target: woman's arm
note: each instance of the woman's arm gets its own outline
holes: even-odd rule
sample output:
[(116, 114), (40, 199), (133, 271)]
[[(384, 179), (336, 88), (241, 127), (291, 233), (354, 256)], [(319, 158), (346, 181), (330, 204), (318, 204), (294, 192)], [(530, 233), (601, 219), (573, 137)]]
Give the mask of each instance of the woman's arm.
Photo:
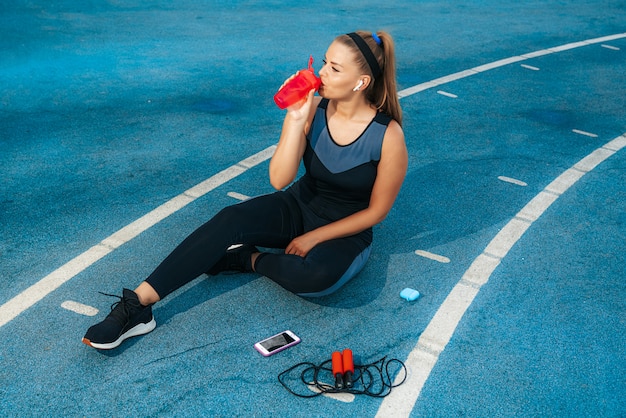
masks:
[(328, 240), (354, 235), (381, 222), (388, 214), (399, 192), (407, 171), (408, 161), (408, 154), (402, 130), (397, 122), (392, 121), (387, 129), (383, 142), (381, 157), (377, 170), (377, 174), (368, 208), (340, 220), (311, 231), (296, 238), (287, 246), (285, 253), (298, 255), (304, 257), (315, 245)]
[(315, 113), (316, 108), (322, 98), (314, 97), (315, 90), (311, 90), (307, 99), (301, 107), (293, 109), (289, 109), (285, 117), (279, 142), (270, 162), (269, 170), (270, 182), (273, 187), (278, 190), (282, 189), (291, 183), (296, 177), (306, 146), (306, 141), (305, 136), (309, 128)]

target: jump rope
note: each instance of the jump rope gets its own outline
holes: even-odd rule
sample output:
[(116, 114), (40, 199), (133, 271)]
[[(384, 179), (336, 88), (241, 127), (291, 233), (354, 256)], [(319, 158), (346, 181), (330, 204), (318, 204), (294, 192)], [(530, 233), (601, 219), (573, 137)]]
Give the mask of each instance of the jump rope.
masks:
[[(353, 354), (349, 348), (342, 351), (333, 352), (330, 360), (325, 361), (318, 365), (310, 362), (304, 362), (296, 364), (278, 375), (278, 380), (286, 390), (296, 396), (304, 398), (311, 398), (330, 393), (347, 393), (357, 395), (364, 395), (381, 398), (389, 395), (392, 389), (404, 383), (407, 377), (407, 369), (403, 362), (395, 358), (387, 360), (386, 356), (375, 362), (363, 365), (354, 365)], [(402, 381), (393, 385), (391, 376), (402, 372)], [(300, 383), (305, 385), (310, 391), (306, 393), (294, 389), (295, 385)]]

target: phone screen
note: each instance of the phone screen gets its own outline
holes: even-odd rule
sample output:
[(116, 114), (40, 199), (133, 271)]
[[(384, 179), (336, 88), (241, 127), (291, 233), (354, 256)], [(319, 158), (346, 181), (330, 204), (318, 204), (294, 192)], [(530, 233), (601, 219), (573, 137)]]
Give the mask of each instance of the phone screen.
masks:
[(259, 343), (262, 347), (266, 349), (270, 353), (282, 347), (295, 341), (289, 334), (284, 332), (282, 333)]

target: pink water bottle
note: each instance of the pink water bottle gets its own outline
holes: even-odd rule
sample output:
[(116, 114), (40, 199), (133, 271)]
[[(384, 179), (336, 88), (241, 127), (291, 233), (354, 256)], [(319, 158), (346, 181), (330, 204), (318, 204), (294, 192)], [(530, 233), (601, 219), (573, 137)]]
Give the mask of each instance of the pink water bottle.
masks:
[(310, 91), (313, 89), (318, 90), (322, 80), (315, 75), (312, 67), (313, 57), (310, 55), (308, 67), (309, 68), (299, 71), (296, 76), (283, 86), (274, 96), (274, 100), (280, 109), (285, 109), (305, 99)]

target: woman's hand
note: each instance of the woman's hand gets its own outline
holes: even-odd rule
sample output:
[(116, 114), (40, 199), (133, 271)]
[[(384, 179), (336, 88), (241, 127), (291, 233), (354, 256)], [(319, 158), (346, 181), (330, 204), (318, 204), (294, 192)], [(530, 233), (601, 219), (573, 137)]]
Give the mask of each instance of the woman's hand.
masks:
[[(306, 120), (309, 115), (309, 111), (313, 102), (313, 98), (315, 91), (313, 88), (308, 94), (306, 98), (286, 108), (293, 121), (297, 121)], [(283, 83), (279, 89), (281, 89), (292, 80), (300, 73), (300, 71), (287, 78)]]
[(315, 92), (313, 88), (308, 94), (306, 98), (299, 102), (287, 108), (288, 113), (293, 121), (306, 121), (310, 113), (311, 107), (313, 103), (313, 99)]
[(285, 249), (285, 254), (297, 255), (304, 258), (312, 248), (319, 243), (319, 240), (315, 238), (313, 231), (308, 233), (307, 233), (293, 239)]

